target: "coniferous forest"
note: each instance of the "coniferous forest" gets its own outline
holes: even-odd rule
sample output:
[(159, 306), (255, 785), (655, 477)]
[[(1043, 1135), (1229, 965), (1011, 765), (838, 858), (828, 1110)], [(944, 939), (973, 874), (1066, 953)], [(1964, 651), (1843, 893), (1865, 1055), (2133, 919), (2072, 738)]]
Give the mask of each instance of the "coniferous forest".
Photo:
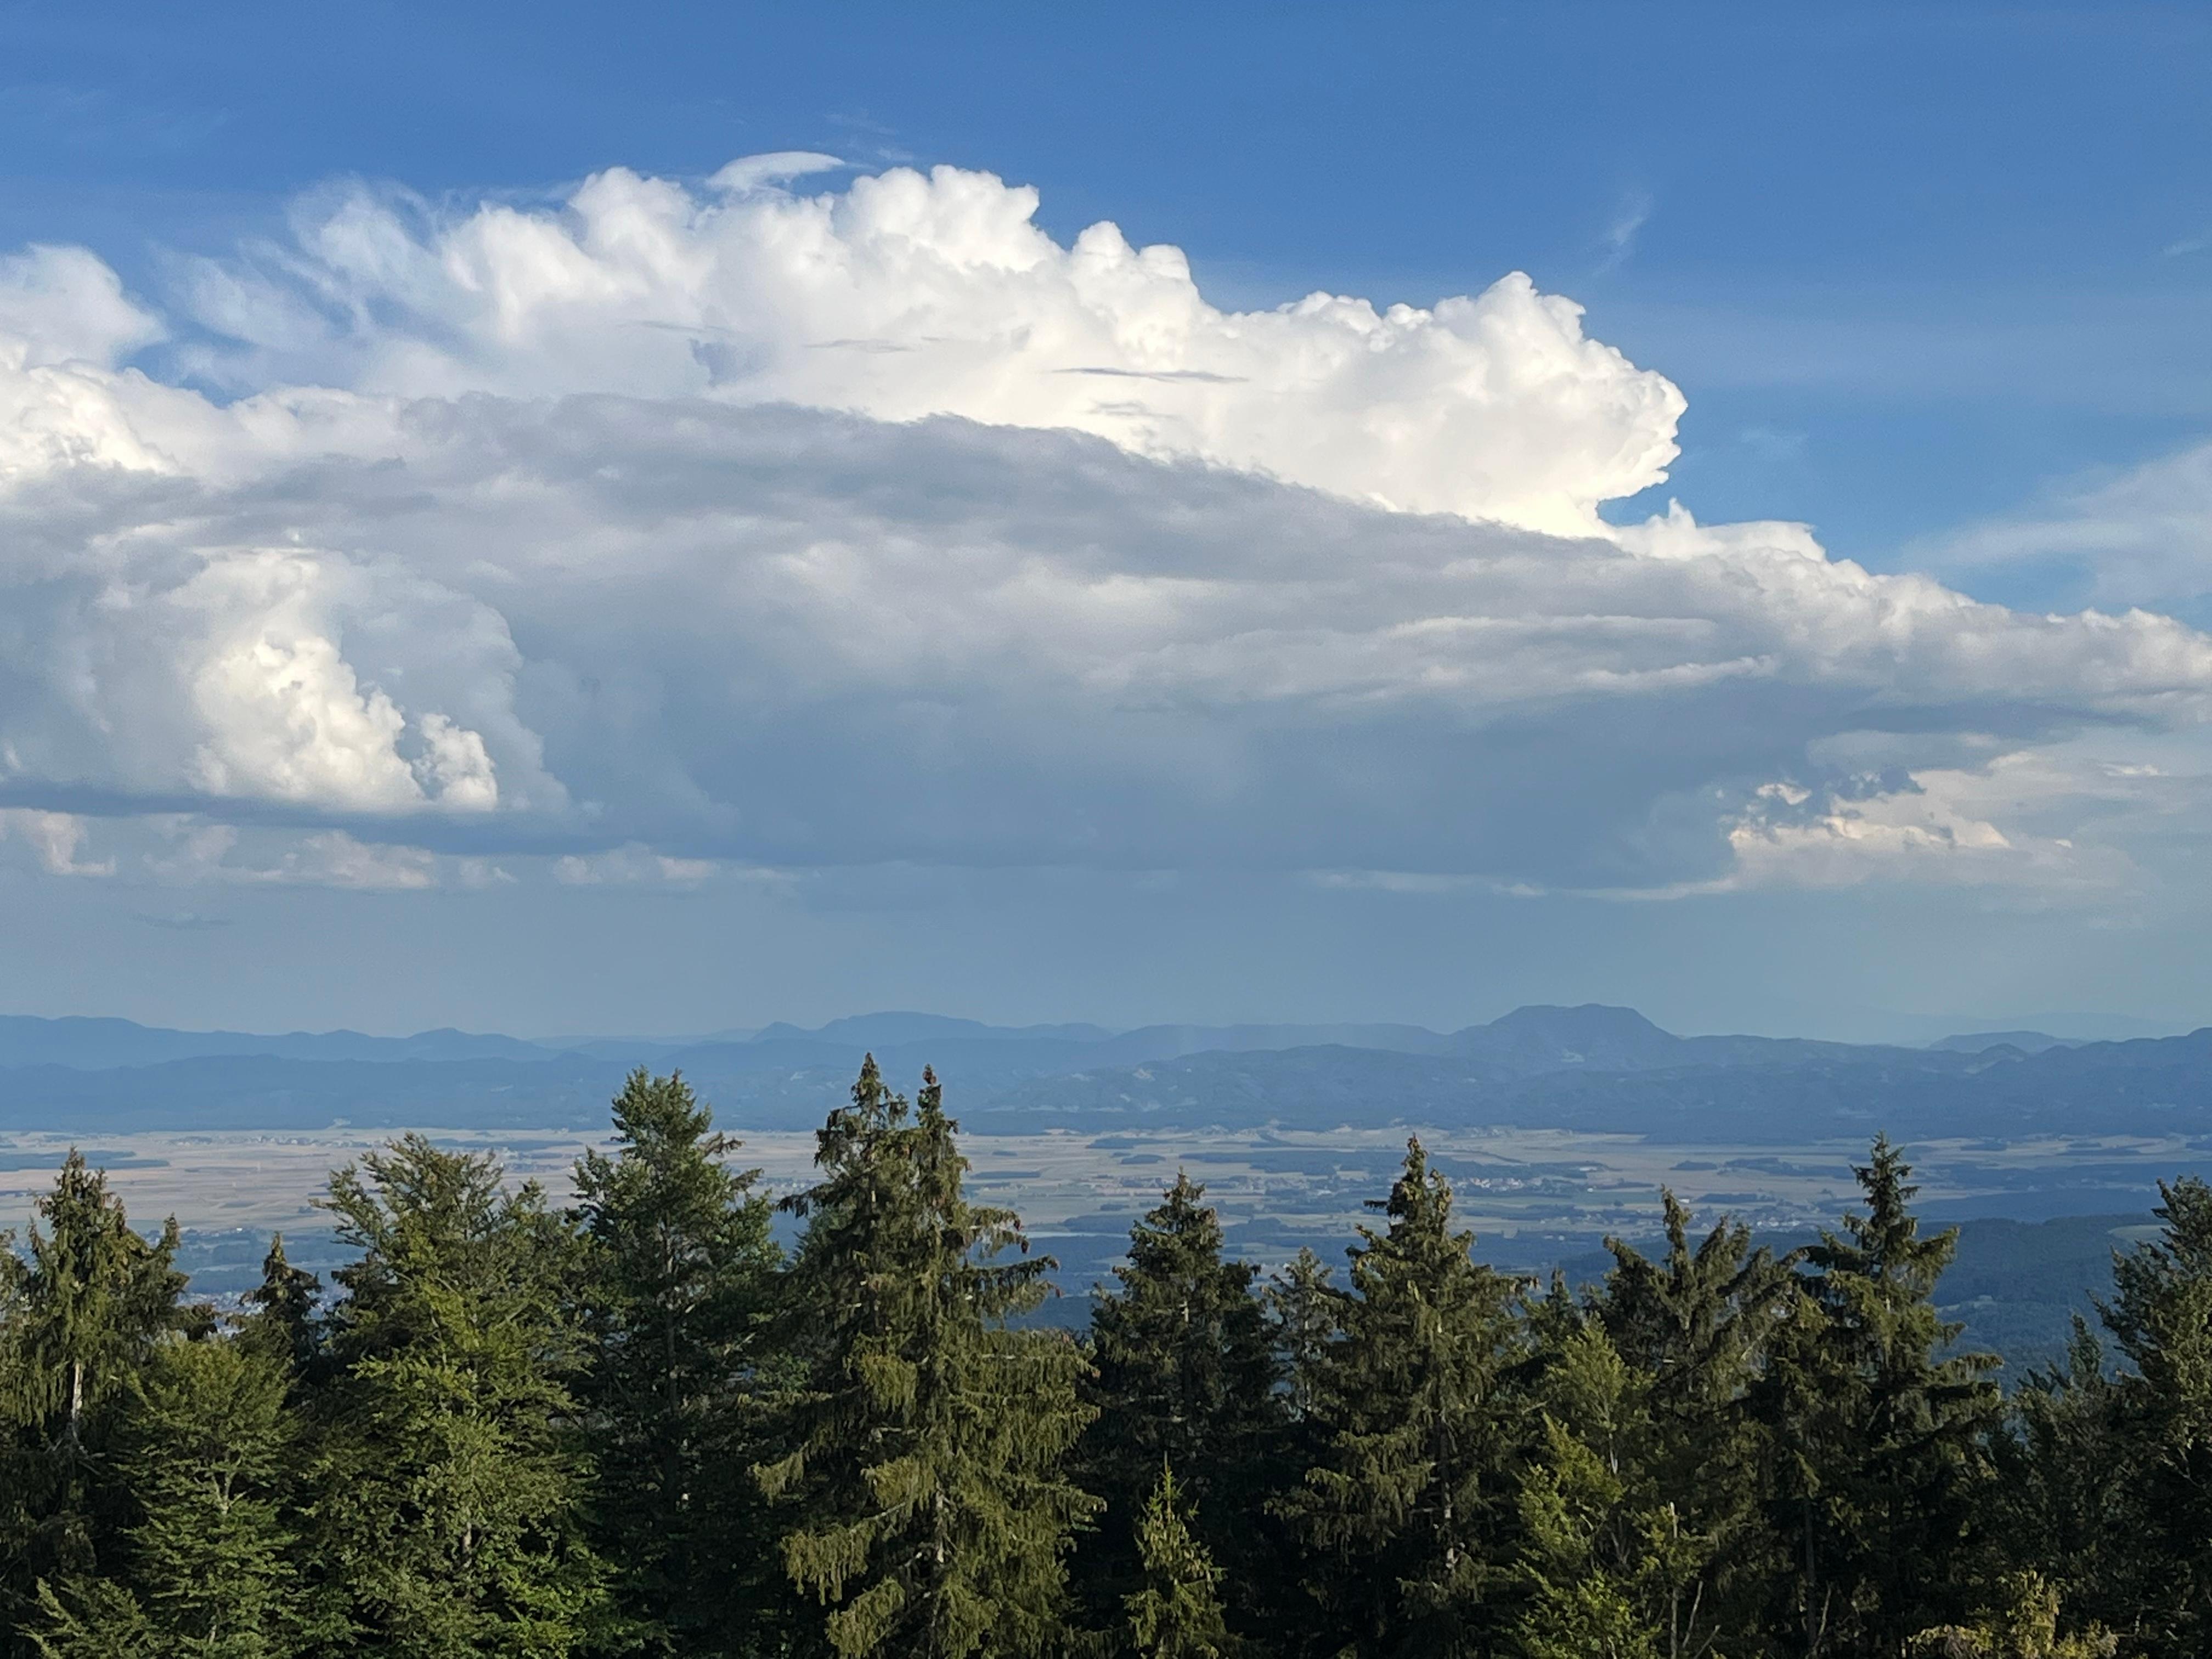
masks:
[(1080, 1337), (1028, 1317), (1054, 1289), (1014, 1214), (969, 1202), (957, 1137), (933, 1077), (909, 1103), (869, 1063), (819, 1134), (815, 1183), (782, 1200), (799, 1230), (787, 1253), (774, 1242), (771, 1205), (682, 1079), (635, 1073), (616, 1103), (612, 1152), (581, 1158), (569, 1209), (478, 1157), (410, 1136), (334, 1175), (323, 1201), (355, 1257), (325, 1286), (270, 1249), (262, 1285), (238, 1310), (194, 1304), (164, 1237), (136, 1233), (100, 1174), (73, 1157), (0, 1265), (0, 1640), (6, 1659), (294, 1659), (294, 1656), (919, 1656), (1747, 1659), (1753, 1656), (2193, 1656), (2212, 1651), (2212, 1189), (2191, 1178), (2166, 1188), (2162, 1236), (2116, 1258), (2112, 1296), (2061, 1370), (1999, 1383), (1933, 1309), (1954, 1237), (1919, 1227), (1905, 1161), (1877, 1139), (1853, 1211), (1806, 1248), (1780, 1255), (1667, 1200), (1663, 1251), (1616, 1242), (1601, 1285), (1532, 1284), (1486, 1268), (1418, 1142), (1339, 1263), (1305, 1255), (1273, 1276), (1229, 1257), (1202, 1188), (1180, 1178), (1142, 1221)]

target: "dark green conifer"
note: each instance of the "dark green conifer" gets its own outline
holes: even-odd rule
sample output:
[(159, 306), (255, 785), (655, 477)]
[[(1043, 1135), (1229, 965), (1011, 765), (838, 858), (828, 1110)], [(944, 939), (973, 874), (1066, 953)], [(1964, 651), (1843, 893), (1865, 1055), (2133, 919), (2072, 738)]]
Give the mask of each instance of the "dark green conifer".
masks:
[(1527, 1659), (1677, 1659), (1713, 1652), (1720, 1630), (1703, 1606), (1717, 1552), (1716, 1540), (1689, 1525), (1659, 1472), (1665, 1440), (1652, 1412), (1655, 1377), (1625, 1363), (1599, 1323), (1592, 1320), (1559, 1340), (1536, 1384), (1540, 1433), (1526, 1460), (1518, 1504), (1522, 1528), (1518, 1572), (1526, 1601), (1513, 1635)]
[(9, 1236), (0, 1234), (0, 1652), (25, 1653), (40, 1582), (88, 1581), (97, 1576), (130, 1516), (107, 1466), (111, 1439), (131, 1389), (160, 1340), (187, 1322), (179, 1300), (185, 1279), (172, 1265), (179, 1238), (173, 1219), (151, 1244), (131, 1229), (123, 1204), (73, 1149), (50, 1193), (40, 1198), (27, 1252), (19, 1255)]
[(789, 1452), (758, 1471), (764, 1490), (792, 1505), (782, 1553), (793, 1583), (830, 1609), (823, 1631), (837, 1655), (959, 1659), (967, 1655), (1024, 1656), (1051, 1651), (1065, 1638), (1065, 1559), (1073, 1531), (1097, 1506), (1067, 1479), (1065, 1464), (1091, 1415), (1076, 1396), (1082, 1356), (1062, 1334), (1007, 1327), (1043, 1296), (1049, 1259), (994, 1260), (1027, 1243), (1012, 1212), (969, 1206), (962, 1191), (965, 1168), (934, 1077), (926, 1073), (916, 1109), (885, 1088), (872, 1057), (855, 1082), (850, 1107), (834, 1111), (818, 1136), (817, 1184), (786, 1202), (810, 1222), (790, 1276), (787, 1328), (806, 1366), (805, 1383), (789, 1415)]
[(679, 1075), (657, 1079), (637, 1070), (614, 1103), (616, 1157), (587, 1151), (576, 1167), (577, 1218), (589, 1248), (586, 1312), (593, 1358), (580, 1387), (600, 1479), (595, 1529), (605, 1552), (620, 1554), (620, 1599), (633, 1629), (657, 1651), (699, 1656), (758, 1652), (775, 1634), (771, 1613), (782, 1577), (765, 1534), (760, 1498), (746, 1471), (760, 1457), (762, 1334), (779, 1254), (769, 1237), (769, 1206), (754, 1189), (759, 1172), (727, 1167), (740, 1143), (712, 1129), (712, 1114)]
[(1221, 1603), (1220, 1588), (1224, 1574), (1194, 1531), (1186, 1497), (1175, 1480), (1171, 1465), (1165, 1462), (1139, 1518), (1135, 1536), (1142, 1587), (1125, 1597), (1133, 1648), (1139, 1659), (1223, 1659), (1233, 1650)]
[(289, 1371), (277, 1357), (238, 1340), (165, 1342), (134, 1383), (113, 1455), (114, 1477), (128, 1495), (134, 1521), (100, 1576), (46, 1588), (44, 1626), (33, 1637), (49, 1659), (108, 1659), (137, 1653), (160, 1659), (288, 1659), (301, 1651), (307, 1633), (306, 1605), (287, 1514), (297, 1424), (285, 1409)]
[(1307, 1546), (1307, 1584), (1333, 1621), (1331, 1638), (1359, 1659), (1413, 1653), (1447, 1656), (1483, 1652), (1499, 1620), (1491, 1599), (1508, 1566), (1501, 1538), (1513, 1507), (1508, 1470), (1516, 1430), (1500, 1381), (1514, 1342), (1513, 1281), (1471, 1260), (1472, 1234), (1451, 1231), (1450, 1189), (1412, 1140), (1403, 1173), (1383, 1204), (1387, 1229), (1361, 1228), (1361, 1243), (1351, 1250), (1351, 1294), (1337, 1294), (1342, 1337), (1321, 1350), (1314, 1413), (1323, 1437), (1318, 1462), (1281, 1502)]
[[(1114, 1269), (1119, 1286), (1094, 1303), (1091, 1352), (1097, 1375), (1091, 1394), (1100, 1412), (1085, 1441), (1091, 1488), (1109, 1503), (1103, 1532), (1127, 1534), (1164, 1460), (1178, 1472), (1177, 1485), (1205, 1521), (1204, 1540), (1212, 1556), (1243, 1577), (1262, 1566), (1266, 1538), (1251, 1522), (1269, 1482), (1281, 1409), (1275, 1390), (1276, 1369), (1263, 1305), (1252, 1291), (1258, 1267), (1225, 1258), (1218, 1215), (1202, 1202), (1204, 1188), (1181, 1174), (1158, 1205), (1133, 1227), (1127, 1262)], [(1139, 1565), (1131, 1548), (1092, 1547), (1093, 1572), (1110, 1586), (1127, 1583)]]
[(307, 1380), (317, 1371), (320, 1353), (320, 1334), (316, 1322), (321, 1296), (321, 1282), (316, 1274), (291, 1266), (286, 1258), (282, 1233), (274, 1233), (264, 1261), (262, 1282), (246, 1297), (254, 1311), (245, 1325), (244, 1340), (284, 1361), (296, 1380)]
[(1295, 1258), (1271, 1278), (1265, 1296), (1277, 1366), (1283, 1382), (1282, 1410), (1292, 1424), (1303, 1425), (1316, 1420), (1328, 1348), (1340, 1336), (1340, 1310), (1342, 1300), (1330, 1282), (1332, 1271), (1310, 1247), (1302, 1247)]
[(1776, 1315), (1790, 1294), (1790, 1265), (1752, 1245), (1749, 1229), (1723, 1218), (1692, 1248), (1688, 1212), (1671, 1191), (1662, 1190), (1667, 1251), (1653, 1261), (1618, 1238), (1606, 1241), (1615, 1261), (1592, 1309), (1615, 1351), (1644, 1382), (1647, 1425), (1641, 1452), (1652, 1479), (1674, 1507), (1674, 1523), (1684, 1535), (1705, 1540), (1706, 1556), (1695, 1582), (1674, 1594), (1665, 1618), (1670, 1651), (1694, 1652), (1705, 1643), (1730, 1652), (1753, 1649), (1778, 1561), (1762, 1500), (1766, 1492), (1762, 1439), (1750, 1409), (1750, 1390), (1761, 1370)]
[[(2160, 1234), (2114, 1256), (2112, 1298), (2100, 1310), (2105, 1324), (2134, 1373), (2108, 1382), (2094, 1369), (2094, 1348), (2079, 1356), (2066, 1389), (2047, 1407), (2023, 1413), (2028, 1426), (2045, 1431), (2034, 1449), (2051, 1460), (2045, 1491), (2081, 1504), (2100, 1536), (2080, 1557), (2051, 1560), (2051, 1571), (2068, 1583), (2068, 1600), (2126, 1631), (2131, 1640), (2162, 1659), (2203, 1654), (2212, 1641), (2212, 1187), (2194, 1176), (2161, 1185)], [(2063, 1548), (2067, 1534), (2056, 1528), (2046, 1547)], [(2083, 1464), (2110, 1458), (2109, 1471)]]
[(2171, 1579), (2151, 1543), (2158, 1529), (2148, 1511), (2156, 1482), (2144, 1480), (2137, 1464), (2143, 1446), (2132, 1411), (2140, 1396), (2132, 1385), (2109, 1374), (2103, 1347), (2085, 1321), (2076, 1316), (2064, 1361), (2031, 1370), (2014, 1399), (2011, 1418), (1991, 1441), (1996, 1477), (1980, 1567), (1985, 1577), (2020, 1571), (2039, 1571), (2068, 1606), (2090, 1617), (2139, 1627)]
[(1269, 1494), (1258, 1515), (1247, 1511), (1241, 1522), (1269, 1546), (1257, 1564), (1246, 1565), (1225, 1588), (1244, 1627), (1253, 1634), (1258, 1651), (1284, 1657), (1328, 1650), (1314, 1644), (1326, 1637), (1327, 1624), (1316, 1620), (1310, 1599), (1299, 1593), (1308, 1549), (1288, 1492), (1303, 1480), (1304, 1471), (1320, 1466), (1328, 1453), (1330, 1430), (1322, 1409), (1331, 1346), (1340, 1340), (1342, 1295), (1331, 1281), (1332, 1271), (1310, 1248), (1302, 1248), (1292, 1260), (1271, 1275), (1263, 1296), (1279, 1384), (1277, 1447), (1269, 1466)]
[(1202, 1506), (1253, 1457), (1276, 1417), (1275, 1369), (1262, 1305), (1252, 1291), (1257, 1267), (1223, 1257), (1224, 1238), (1217, 1212), (1201, 1202), (1205, 1188), (1182, 1175), (1132, 1230), (1127, 1261), (1113, 1269), (1119, 1288), (1097, 1298), (1091, 1327), (1100, 1413), (1091, 1437), (1104, 1455), (1130, 1468), (1166, 1461), (1185, 1473), (1181, 1484), (1194, 1503)]
[(1810, 1267), (1777, 1331), (1759, 1401), (1774, 1486), (1770, 1514), (1791, 1567), (1777, 1623), (1806, 1651), (1896, 1652), (1909, 1635), (1965, 1611), (1966, 1534), (1987, 1491), (1986, 1437), (2001, 1409), (1987, 1354), (1942, 1355), (1964, 1328), (1941, 1320), (1932, 1301), (1939, 1278), (1956, 1250), (1956, 1228), (1923, 1238), (1911, 1206), (1910, 1168), (1898, 1148), (1878, 1137), (1869, 1164), (1856, 1170), (1869, 1212), (1845, 1216), (1844, 1235), (1826, 1231), (1804, 1256)]
[(575, 1409), (568, 1385), (583, 1356), (569, 1308), (576, 1249), (534, 1184), (506, 1193), (495, 1158), (443, 1151), (416, 1134), (334, 1174), (325, 1205), (337, 1217), (340, 1239), (362, 1254), (335, 1275), (347, 1293), (330, 1311), (331, 1382), (320, 1394), (325, 1422), (313, 1475), (311, 1565), (331, 1600), (321, 1612), (344, 1629), (330, 1650), (434, 1656), (563, 1655), (574, 1650), (604, 1612), (606, 1571), (582, 1537), (589, 1471), (567, 1430)]

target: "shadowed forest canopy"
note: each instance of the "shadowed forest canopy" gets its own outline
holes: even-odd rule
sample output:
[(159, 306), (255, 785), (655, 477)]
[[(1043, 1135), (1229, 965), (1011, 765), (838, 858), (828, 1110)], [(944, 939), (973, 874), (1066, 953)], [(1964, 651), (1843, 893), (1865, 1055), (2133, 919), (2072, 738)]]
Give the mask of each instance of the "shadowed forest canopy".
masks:
[(1230, 1256), (1204, 1188), (1180, 1173), (1143, 1218), (1080, 1334), (1031, 1318), (1055, 1287), (1014, 1213), (970, 1201), (957, 1128), (932, 1073), (909, 1102), (869, 1061), (819, 1133), (813, 1182), (781, 1200), (800, 1229), (787, 1253), (774, 1241), (771, 1199), (681, 1075), (633, 1074), (615, 1103), (612, 1150), (582, 1157), (568, 1208), (481, 1155), (410, 1135), (332, 1175), (323, 1203), (354, 1255), (326, 1286), (270, 1249), (261, 1286), (234, 1307), (191, 1300), (172, 1227), (149, 1240), (87, 1160), (72, 1156), (26, 1235), (0, 1252), (0, 1659), (305, 1659), (641, 1655), (668, 1659), (1829, 1659), (2194, 1656), (2212, 1641), (2212, 1190), (2192, 1177), (2166, 1187), (2159, 1235), (2118, 1256), (2103, 1337), (2079, 1324), (2068, 1362), (1999, 1391), (1992, 1358), (1963, 1352), (1935, 1304), (1956, 1233), (1923, 1231), (1904, 1152), (1877, 1139), (1853, 1211), (1805, 1248), (1778, 1255), (1726, 1216), (1699, 1222), (1668, 1194), (1662, 1250), (1614, 1241), (1601, 1283), (1538, 1285), (1486, 1267), (1419, 1139), (1336, 1265), (1307, 1251), (1272, 1273)]

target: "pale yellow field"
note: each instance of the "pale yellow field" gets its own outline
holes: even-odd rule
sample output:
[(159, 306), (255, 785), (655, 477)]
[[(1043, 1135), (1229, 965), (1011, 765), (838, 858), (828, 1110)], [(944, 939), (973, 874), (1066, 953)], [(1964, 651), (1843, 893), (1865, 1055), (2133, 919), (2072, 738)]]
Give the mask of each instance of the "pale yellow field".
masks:
[[(1073, 1217), (1143, 1210), (1183, 1164), (1230, 1215), (1295, 1218), (1300, 1226), (1348, 1237), (1366, 1199), (1382, 1196), (1388, 1183), (1373, 1176), (1401, 1154), (1403, 1129), (1302, 1133), (1140, 1134), (1141, 1162), (1127, 1158), (1128, 1137), (1103, 1149), (1085, 1132), (968, 1139), (977, 1196), (1017, 1208), (1041, 1240)], [(1765, 1226), (1803, 1226), (1832, 1219), (1853, 1198), (1844, 1164), (1863, 1149), (1834, 1144), (1800, 1147), (1668, 1145), (1632, 1136), (1497, 1130), (1424, 1133), (1433, 1155), (1480, 1160), (1486, 1166), (1579, 1166), (1572, 1192), (1520, 1193), (1513, 1180), (1456, 1176), (1461, 1214), (1481, 1237), (1509, 1239), (1533, 1226), (1548, 1237), (1597, 1235), (1656, 1218), (1660, 1185), (1669, 1182), (1694, 1206), (1704, 1194), (1726, 1194), (1726, 1206)], [(86, 1146), (111, 1166), (111, 1182), (142, 1228), (173, 1213), (187, 1229), (297, 1229), (327, 1224), (313, 1205), (332, 1169), (386, 1142), (392, 1133), (337, 1129), (314, 1132), (102, 1135)], [(1962, 1142), (1917, 1144), (1925, 1204), (1996, 1189), (2006, 1178), (2088, 1161), (2141, 1170), (2146, 1181), (2194, 1162), (2179, 1139), (2041, 1139), (1996, 1149)], [(586, 1138), (560, 1133), (430, 1132), (440, 1144), (496, 1152), (514, 1177), (538, 1179), (559, 1199)], [(808, 1181), (815, 1141), (810, 1133), (749, 1134), (741, 1160), (762, 1167), (769, 1190), (787, 1193)], [(0, 1171), (0, 1226), (21, 1227), (52, 1178), (52, 1166)], [(1355, 1163), (1349, 1177), (1255, 1167), (1268, 1157), (1333, 1155)], [(3, 1147), (14, 1163), (61, 1157), (68, 1136), (15, 1134)], [(1740, 1158), (1821, 1166), (1814, 1170), (1681, 1170), (1685, 1161), (1717, 1166)]]

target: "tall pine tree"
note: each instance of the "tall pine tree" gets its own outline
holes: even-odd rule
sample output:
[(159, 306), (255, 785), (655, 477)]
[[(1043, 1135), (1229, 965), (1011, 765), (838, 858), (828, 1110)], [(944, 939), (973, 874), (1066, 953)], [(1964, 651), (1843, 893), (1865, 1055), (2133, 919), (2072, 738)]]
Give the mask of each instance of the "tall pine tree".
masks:
[(2096, 1553), (2106, 1583), (2085, 1585), (2092, 1608), (2157, 1656), (2199, 1655), (2212, 1643), (2212, 1185), (2190, 1176), (2161, 1186), (2160, 1233), (2114, 1258), (2112, 1298), (2101, 1309), (2102, 1319), (2134, 1373), (2108, 1385), (2078, 1363), (2072, 1393), (2077, 1432), (2095, 1455), (2116, 1450), (2126, 1487), (2102, 1519), (2119, 1522), (2119, 1545)]
[(1986, 1354), (1943, 1355), (1963, 1328), (1938, 1317), (1932, 1296), (1957, 1247), (1955, 1228), (1923, 1238), (1910, 1203), (1917, 1191), (1901, 1152), (1882, 1136), (1856, 1173), (1868, 1207), (1804, 1253), (1809, 1268), (1777, 1331), (1759, 1401), (1775, 1485), (1770, 1511), (1790, 1566), (1776, 1628), (1808, 1656), (1834, 1652), (1897, 1653), (1910, 1635), (1963, 1612), (1971, 1590), (1965, 1571), (1968, 1530), (1987, 1492), (1986, 1437), (2002, 1409)]
[(1276, 1367), (1264, 1307), (1252, 1288), (1258, 1267), (1225, 1258), (1218, 1215), (1202, 1202), (1204, 1188), (1181, 1173), (1158, 1204), (1133, 1227), (1127, 1263), (1114, 1269), (1119, 1287), (1095, 1302), (1091, 1330), (1097, 1418), (1085, 1438), (1085, 1462), (1092, 1489), (1109, 1502), (1103, 1540), (1089, 1552), (1091, 1567), (1119, 1599), (1139, 1564), (1127, 1547), (1100, 1547), (1127, 1533), (1163, 1460), (1177, 1470), (1177, 1485), (1202, 1518), (1204, 1544), (1243, 1583), (1269, 1569), (1266, 1537), (1251, 1522), (1273, 1478), (1282, 1411), (1276, 1389)]
[(808, 1370), (790, 1414), (788, 1453), (758, 1471), (765, 1492), (793, 1505), (782, 1553), (793, 1584), (829, 1608), (823, 1632), (840, 1659), (870, 1654), (935, 1659), (1045, 1654), (1065, 1638), (1066, 1556), (1074, 1530), (1097, 1506), (1067, 1479), (1065, 1464), (1091, 1415), (1076, 1395), (1083, 1358), (1063, 1335), (1008, 1325), (1042, 1298), (1049, 1259), (995, 1260), (1004, 1249), (1027, 1248), (1012, 1212), (969, 1205), (962, 1190), (966, 1167), (933, 1075), (927, 1073), (915, 1108), (886, 1088), (871, 1056), (854, 1086), (851, 1106), (834, 1111), (817, 1139), (817, 1183), (786, 1202), (810, 1222), (787, 1284), (788, 1329)]
[(588, 1151), (576, 1166), (577, 1217), (588, 1248), (585, 1308), (592, 1360), (580, 1385), (599, 1474), (595, 1531), (604, 1550), (622, 1556), (618, 1587), (626, 1616), (654, 1650), (701, 1656), (759, 1651), (775, 1632), (763, 1617), (780, 1581), (749, 1467), (760, 1457), (762, 1336), (779, 1254), (769, 1236), (769, 1203), (754, 1190), (759, 1172), (727, 1166), (739, 1143), (712, 1129), (712, 1114), (679, 1076), (655, 1078), (639, 1069), (614, 1103), (615, 1157)]
[(1158, 1480), (1145, 1504), (1135, 1530), (1141, 1585), (1125, 1597), (1131, 1639), (1137, 1659), (1223, 1659), (1234, 1650), (1221, 1605), (1222, 1569), (1217, 1566), (1193, 1526), (1186, 1497), (1175, 1480), (1171, 1466), (1164, 1461)]
[(1328, 1348), (1340, 1335), (1340, 1298), (1331, 1281), (1332, 1271), (1310, 1246), (1302, 1248), (1286, 1266), (1272, 1275), (1264, 1294), (1276, 1363), (1283, 1382), (1281, 1408), (1297, 1430), (1294, 1443), (1306, 1444), (1305, 1428), (1317, 1419)]
[(246, 1296), (253, 1312), (245, 1323), (243, 1340), (282, 1361), (295, 1385), (319, 1379), (323, 1334), (318, 1322), (322, 1286), (317, 1274), (292, 1267), (287, 1259), (282, 1233), (275, 1233), (264, 1260), (262, 1282)]
[(1678, 1588), (1668, 1609), (1666, 1651), (1693, 1654), (1708, 1644), (1729, 1652), (1753, 1649), (1778, 1561), (1762, 1502), (1766, 1488), (1763, 1443), (1750, 1410), (1749, 1392), (1760, 1373), (1777, 1312), (1790, 1291), (1790, 1267), (1752, 1243), (1748, 1228), (1723, 1219), (1692, 1246), (1689, 1213), (1671, 1191), (1662, 1191), (1665, 1253), (1654, 1261), (1618, 1238), (1606, 1242), (1615, 1260), (1592, 1309), (1616, 1352), (1647, 1384), (1643, 1451), (1652, 1478), (1674, 1507), (1674, 1522), (1684, 1535), (1706, 1540), (1706, 1553), (1694, 1582)]
[(522, 1654), (554, 1659), (575, 1650), (603, 1615), (606, 1570), (583, 1538), (590, 1474), (570, 1428), (575, 1409), (570, 1387), (583, 1347), (570, 1311), (577, 1249), (534, 1184), (507, 1193), (495, 1158), (442, 1150), (416, 1134), (333, 1175), (326, 1203), (359, 1258), (335, 1274), (346, 1293), (330, 1313), (331, 1383), (319, 1394), (325, 1419), (313, 1478), (310, 1560), (326, 1601), (322, 1613), (345, 1632), (325, 1650), (453, 1659)]
[(105, 1570), (131, 1515), (109, 1468), (111, 1442), (132, 1387), (161, 1339), (187, 1322), (179, 1299), (185, 1280), (172, 1266), (179, 1238), (173, 1219), (154, 1243), (131, 1231), (123, 1204), (74, 1149), (49, 1193), (40, 1198), (27, 1252), (19, 1255), (9, 1236), (0, 1235), (0, 1651), (20, 1656), (29, 1651), (29, 1632), (46, 1617), (36, 1605), (40, 1582), (88, 1581)]
[(1322, 1438), (1317, 1463), (1280, 1503), (1307, 1545), (1307, 1583), (1330, 1620), (1329, 1638), (1359, 1659), (1480, 1653), (1499, 1622), (1492, 1598), (1508, 1567), (1503, 1540), (1513, 1504), (1508, 1472), (1516, 1432), (1502, 1378), (1514, 1345), (1513, 1281), (1472, 1261), (1472, 1234), (1452, 1231), (1450, 1189), (1415, 1139), (1383, 1209), (1386, 1228), (1363, 1227), (1350, 1255), (1350, 1293), (1335, 1292), (1341, 1338), (1319, 1351), (1314, 1418)]

